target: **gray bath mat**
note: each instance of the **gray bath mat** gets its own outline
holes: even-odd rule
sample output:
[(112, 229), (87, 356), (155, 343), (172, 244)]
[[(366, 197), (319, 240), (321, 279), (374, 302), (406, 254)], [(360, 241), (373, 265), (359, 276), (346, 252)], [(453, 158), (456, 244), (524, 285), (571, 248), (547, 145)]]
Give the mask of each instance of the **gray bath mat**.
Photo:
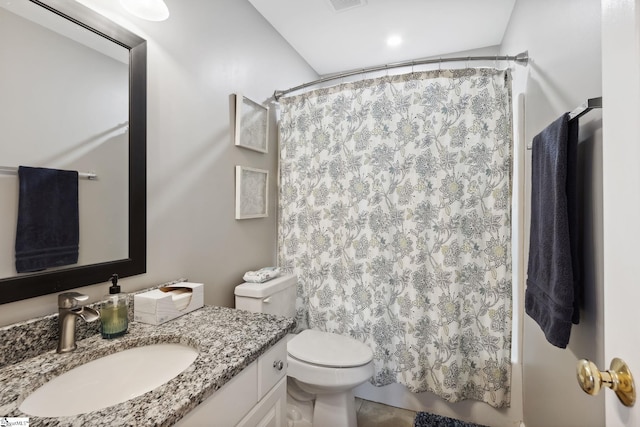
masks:
[(465, 422), (451, 418), (433, 414), (424, 412), (418, 412), (415, 419), (414, 423), (414, 427), (488, 427), (472, 423)]

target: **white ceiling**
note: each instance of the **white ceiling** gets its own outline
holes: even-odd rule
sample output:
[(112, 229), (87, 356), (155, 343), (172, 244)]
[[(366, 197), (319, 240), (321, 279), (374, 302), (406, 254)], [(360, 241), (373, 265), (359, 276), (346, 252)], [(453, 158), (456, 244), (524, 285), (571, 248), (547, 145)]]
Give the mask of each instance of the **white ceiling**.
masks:
[[(437, 56), (500, 44), (516, 0), (248, 0), (320, 75), (329, 74), (372, 66)], [(398, 47), (388, 47), (386, 41), (390, 35), (399, 35), (404, 42)], [(363, 3), (362, 5), (336, 11), (332, 3), (346, 4)]]

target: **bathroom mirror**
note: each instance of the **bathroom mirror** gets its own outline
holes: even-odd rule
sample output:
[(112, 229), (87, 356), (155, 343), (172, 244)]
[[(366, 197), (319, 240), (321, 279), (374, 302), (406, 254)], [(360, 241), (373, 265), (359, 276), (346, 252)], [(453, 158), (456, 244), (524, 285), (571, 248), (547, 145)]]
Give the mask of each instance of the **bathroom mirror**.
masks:
[[(0, 38), (0, 57), (22, 67), (0, 67), (0, 77), (5, 85), (3, 90), (5, 103), (0, 98), (0, 113), (12, 118), (0, 127), (3, 167), (32, 166), (73, 169), (75, 164), (86, 165), (93, 170), (76, 170), (96, 173), (97, 181), (79, 181), (80, 226), (81, 234), (79, 264), (33, 273), (20, 274), (0, 268), (0, 304), (16, 301), (107, 281), (114, 272), (123, 277), (144, 273), (146, 269), (146, 41), (75, 1), (63, 0), (15, 0), (0, 3), (0, 30), (7, 32), (12, 24), (15, 31)], [(4, 242), (13, 245), (15, 224), (17, 207), (17, 175), (0, 171), (0, 195), (3, 199), (0, 229)], [(8, 247), (2, 249), (0, 265), (8, 265), (15, 257)], [(22, 22), (34, 22), (43, 27), (24, 34)], [(83, 116), (72, 115), (71, 111), (87, 110)], [(50, 57), (53, 65), (43, 64), (44, 57)], [(38, 32), (45, 34), (44, 38), (31, 37)], [(81, 57), (89, 59), (83, 63), (74, 61)], [(80, 103), (91, 99), (91, 106)], [(82, 242), (83, 227), (87, 231)]]

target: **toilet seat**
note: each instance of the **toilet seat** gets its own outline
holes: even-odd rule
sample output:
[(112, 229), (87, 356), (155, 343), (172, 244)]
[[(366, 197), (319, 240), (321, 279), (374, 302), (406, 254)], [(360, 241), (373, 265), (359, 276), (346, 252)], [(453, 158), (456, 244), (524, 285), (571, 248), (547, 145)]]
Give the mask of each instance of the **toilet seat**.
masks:
[(346, 368), (325, 367), (308, 363), (295, 358), (289, 355), (287, 358), (287, 375), (297, 381), (299, 386), (305, 391), (314, 395), (348, 391), (368, 380), (374, 373), (373, 361), (364, 365)]
[(373, 353), (371, 349), (363, 343), (352, 338), (332, 333), (309, 329), (303, 331), (297, 335), (288, 342), (287, 348), (289, 356), (303, 362), (323, 367), (338, 368), (348, 368), (362, 366), (368, 364), (373, 358)]

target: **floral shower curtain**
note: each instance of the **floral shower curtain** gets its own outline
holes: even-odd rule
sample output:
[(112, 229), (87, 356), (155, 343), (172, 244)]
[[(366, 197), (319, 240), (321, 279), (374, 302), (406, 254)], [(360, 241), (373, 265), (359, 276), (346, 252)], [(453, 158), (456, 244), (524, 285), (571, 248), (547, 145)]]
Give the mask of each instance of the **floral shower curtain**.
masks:
[(466, 69), (433, 71), (385, 77), (350, 83), (281, 99), (280, 140), (280, 181), (278, 254), (280, 267), (299, 276), (297, 309), (299, 326), (344, 334), (366, 342), (374, 352), (375, 374), (371, 382), (379, 386), (399, 382), (415, 392), (431, 391), (451, 402), (475, 398), (496, 407), (509, 406), (511, 370), (511, 174), (512, 152), (510, 75), (508, 70)]

